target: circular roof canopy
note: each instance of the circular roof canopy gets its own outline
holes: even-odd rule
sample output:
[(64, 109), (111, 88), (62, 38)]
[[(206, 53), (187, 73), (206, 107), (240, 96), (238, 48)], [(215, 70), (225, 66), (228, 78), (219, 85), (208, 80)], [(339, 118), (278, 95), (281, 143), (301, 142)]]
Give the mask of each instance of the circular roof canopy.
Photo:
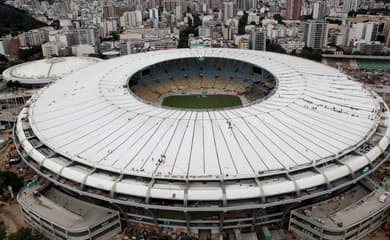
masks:
[(97, 58), (83, 57), (58, 57), (56, 58), (45, 59), (28, 62), (23, 63), (9, 68), (4, 71), (3, 74), (4, 79), (8, 81), (19, 81), (21, 84), (30, 85), (38, 84), (39, 85), (48, 83), (56, 80), (61, 78), (67, 74), (71, 73), (94, 64), (103, 60)]
[[(226, 179), (251, 177), (278, 172), (307, 168), (335, 159), (354, 150), (375, 132), (378, 122), (379, 101), (359, 83), (331, 67), (299, 58), (267, 52), (230, 49), (198, 48), (150, 52), (131, 55), (106, 61), (76, 72), (53, 84), (39, 94), (33, 101), (30, 108), (30, 121), (32, 129), (40, 141), (56, 152), (73, 160), (97, 168), (124, 174), (152, 177), (181, 179), (185, 178), (214, 179), (221, 176)], [(141, 69), (159, 62), (190, 57), (210, 57), (241, 60), (263, 68), (275, 76), (278, 85), (275, 93), (265, 101), (233, 109), (211, 110), (196, 110), (166, 109), (140, 101), (127, 88), (128, 78)]]

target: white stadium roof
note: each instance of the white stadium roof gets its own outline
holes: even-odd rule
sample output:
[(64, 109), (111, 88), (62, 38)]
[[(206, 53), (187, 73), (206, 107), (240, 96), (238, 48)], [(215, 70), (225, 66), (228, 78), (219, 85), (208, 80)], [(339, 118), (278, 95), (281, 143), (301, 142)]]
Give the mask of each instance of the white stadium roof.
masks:
[[(96, 65), (69, 76), (64, 81), (58, 82), (42, 93), (34, 104), (31, 117), (34, 132), (42, 142), (63, 155), (88, 165), (116, 172), (152, 175), (159, 173), (165, 176), (193, 176), (204, 177), (220, 175), (241, 177), (255, 175), (261, 172), (295, 168), (301, 165), (311, 165), (352, 150), (358, 144), (363, 141), (375, 130), (378, 119), (373, 112), (378, 111), (378, 104), (369, 92), (358, 83), (350, 80), (347, 76), (334, 69), (314, 62), (266, 52), (227, 50), (226, 49), (199, 49), (195, 50), (174, 50), (132, 55)], [(241, 60), (263, 67), (269, 71), (277, 78), (278, 86), (276, 93), (265, 101), (247, 107), (216, 111), (198, 111), (165, 109), (144, 103), (136, 99), (124, 86), (131, 75), (144, 67), (169, 59), (191, 57), (195, 56), (220, 57)], [(166, 162), (156, 167), (157, 161), (164, 154)], [(228, 120), (233, 125), (232, 129), (228, 129)]]
[[(185, 180), (203, 180), (255, 178), (263, 176), (294, 172), (293, 179), (276, 178), (261, 184), (262, 192), (257, 186), (241, 184), (226, 185), (227, 198), (231, 199), (281, 194), (293, 191), (297, 188), (304, 189), (330, 182), (355, 172), (377, 159), (389, 145), (390, 133), (387, 108), (382, 112), (380, 105), (381, 99), (370, 90), (331, 67), (299, 58), (267, 52), (230, 49), (197, 48), (143, 53), (117, 58), (100, 63), (74, 73), (42, 90), (21, 113), (17, 126), (17, 135), (26, 153), (40, 165), (68, 179), (101, 189), (133, 195), (146, 196), (148, 184), (129, 178), (116, 178), (113, 173), (120, 175), (143, 176), (149, 178)], [(210, 57), (241, 60), (262, 67), (274, 75), (277, 81), (276, 92), (264, 101), (236, 108), (215, 110), (189, 110), (164, 108), (141, 101), (128, 89), (127, 82), (130, 76), (145, 67), (164, 61), (191, 57)], [(184, 184), (154, 184), (150, 191), (151, 197), (170, 198), (174, 192), (177, 198), (184, 198)], [(188, 193), (188, 199), (220, 199), (222, 190), (218, 186), (192, 185)], [(50, 154), (45, 156), (33, 146), (25, 132), (27, 128), (24, 122), (26, 117), (34, 134), (40, 142), (67, 159)], [(365, 154), (349, 154), (374, 137), (382, 136)], [(338, 164), (322, 164), (336, 160)], [(322, 165), (314, 173), (313, 167)], [(308, 169), (301, 172), (296, 169)]]
[(28, 85), (33, 84), (46, 84), (61, 78), (67, 74), (71, 73), (101, 61), (103, 61), (97, 58), (83, 57), (59, 57), (55, 58), (45, 59), (28, 62), (13, 66), (7, 69), (3, 73), (3, 78), (8, 81), (18, 81), (22, 84)]

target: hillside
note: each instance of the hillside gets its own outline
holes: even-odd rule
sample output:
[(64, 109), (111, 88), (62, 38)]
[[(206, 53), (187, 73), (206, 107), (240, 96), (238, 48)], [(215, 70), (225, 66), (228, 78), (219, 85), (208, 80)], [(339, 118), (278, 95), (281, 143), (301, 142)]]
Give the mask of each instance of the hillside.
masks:
[(17, 9), (0, 2), (0, 36), (3, 36), (7, 34), (16, 34), (19, 32), (27, 31), (32, 29), (42, 27), (47, 25), (31, 17), (29, 14), (22, 10)]

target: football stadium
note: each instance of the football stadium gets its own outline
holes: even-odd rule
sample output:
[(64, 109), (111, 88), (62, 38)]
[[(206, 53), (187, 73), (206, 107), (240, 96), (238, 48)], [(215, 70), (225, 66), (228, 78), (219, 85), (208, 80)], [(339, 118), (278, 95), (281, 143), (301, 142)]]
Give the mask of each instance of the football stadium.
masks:
[[(215, 234), (234, 229), (254, 229), (265, 224), (287, 224), (291, 210), (321, 201), (347, 191), (386, 161), (389, 154), (389, 109), (379, 96), (350, 77), (326, 65), (295, 57), (268, 52), (230, 49), (197, 48), (148, 52), (130, 55), (101, 62), (75, 72), (44, 88), (28, 102), (19, 115), (14, 132), (15, 144), (24, 161), (39, 174), (45, 186), (39, 188), (46, 200), (55, 194), (57, 203), (66, 206), (59, 198), (75, 198), (73, 213), (83, 212), (83, 208), (96, 206), (98, 217), (87, 215), (83, 227), (74, 235), (79, 237), (96, 232), (96, 239), (126, 225), (158, 230), (169, 229), (174, 232), (200, 234), (206, 231)], [(18, 196), (25, 218), (31, 224), (39, 220), (39, 226), (49, 226), (52, 235), (59, 239), (67, 239), (70, 230), (64, 230), (76, 219), (58, 219), (29, 203), (25, 193)], [(105, 211), (109, 214), (106, 222), (96, 225)]]

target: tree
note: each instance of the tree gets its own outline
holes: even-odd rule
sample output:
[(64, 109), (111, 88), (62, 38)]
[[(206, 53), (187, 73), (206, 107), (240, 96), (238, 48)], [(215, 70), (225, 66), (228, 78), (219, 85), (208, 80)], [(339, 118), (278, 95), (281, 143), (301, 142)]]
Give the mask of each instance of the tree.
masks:
[(335, 24), (340, 25), (342, 24), (342, 21), (337, 19), (326, 19), (327, 22), (331, 24)]
[(189, 33), (189, 28), (187, 28), (181, 31), (180, 32), (179, 37), (178, 48), (186, 48), (190, 47), (188, 45), (189, 36), (190, 32)]
[(279, 23), (277, 24), (281, 24), (285, 25), (284, 21), (283, 23), (284, 18), (279, 14), (276, 14), (273, 16), (274, 20), (275, 20)]
[(300, 18), (300, 20), (304, 21), (307, 20), (312, 20), (313, 18), (312, 14), (307, 14), (309, 15), (302, 15)]
[(0, 240), (5, 240), (7, 235), (7, 234), (4, 228), (2, 228), (4, 227), (0, 228)]
[(19, 48), (18, 53), (18, 58), (24, 61), (41, 58), (42, 56), (41, 46), (31, 46), (33, 47), (25, 48)]
[(286, 50), (279, 44), (273, 42), (268, 39), (266, 41), (266, 51), (274, 52), (279, 53), (285, 54), (286, 52)]
[(8, 236), (8, 240), (42, 240), (46, 239), (43, 234), (37, 231), (30, 228), (22, 228), (16, 232), (11, 234)]
[(243, 16), (239, 19), (238, 28), (238, 34), (245, 34), (245, 28), (247, 24), (248, 20), (248, 16), (247, 12), (244, 12)]
[[(188, 45), (189, 35), (192, 34), (195, 36), (198, 36), (198, 25), (199, 27), (201, 20), (200, 22), (199, 16), (195, 15), (194, 16), (194, 24), (191, 18), (188, 18), (188, 26), (184, 29), (180, 31), (179, 36), (178, 48), (186, 48), (190, 47)], [(197, 18), (198, 16), (198, 20)]]
[(8, 190), (8, 186), (11, 186), (14, 192), (18, 192), (23, 186), (24, 182), (23, 177), (18, 177), (15, 173), (8, 171), (1, 171), (0, 174), (0, 189), (1, 193), (6, 192), (4, 191)]
[(0, 64), (1, 62), (8, 63), (8, 58), (1, 54), (0, 55)]
[(352, 10), (348, 12), (348, 17), (355, 17), (356, 16), (356, 12), (353, 10)]
[(35, 19), (29, 14), (26, 11), (18, 9), (8, 5), (4, 4), (4, 1), (0, 1), (0, 37), (8, 34), (17, 35), (17, 33), (22, 32), (41, 27), (46, 26), (46, 24)]
[(111, 35), (113, 41), (119, 41), (120, 39), (120, 35), (118, 33), (114, 32), (112, 32)]
[[(21, 87), (21, 85), (19, 81), (8, 81), (6, 85), (7, 88), (11, 88), (16, 89), (20, 87)], [(1, 182), (1, 178), (0, 180)]]
[(299, 54), (297, 54), (297, 56), (308, 59), (315, 61), (316, 61), (320, 62), (322, 59), (321, 51), (317, 49), (314, 49), (310, 47), (305, 47), (301, 50), (303, 51)]
[(202, 23), (202, 22), (198, 14), (193, 14), (193, 20), (194, 18), (193, 26), (194, 28), (198, 28)]

